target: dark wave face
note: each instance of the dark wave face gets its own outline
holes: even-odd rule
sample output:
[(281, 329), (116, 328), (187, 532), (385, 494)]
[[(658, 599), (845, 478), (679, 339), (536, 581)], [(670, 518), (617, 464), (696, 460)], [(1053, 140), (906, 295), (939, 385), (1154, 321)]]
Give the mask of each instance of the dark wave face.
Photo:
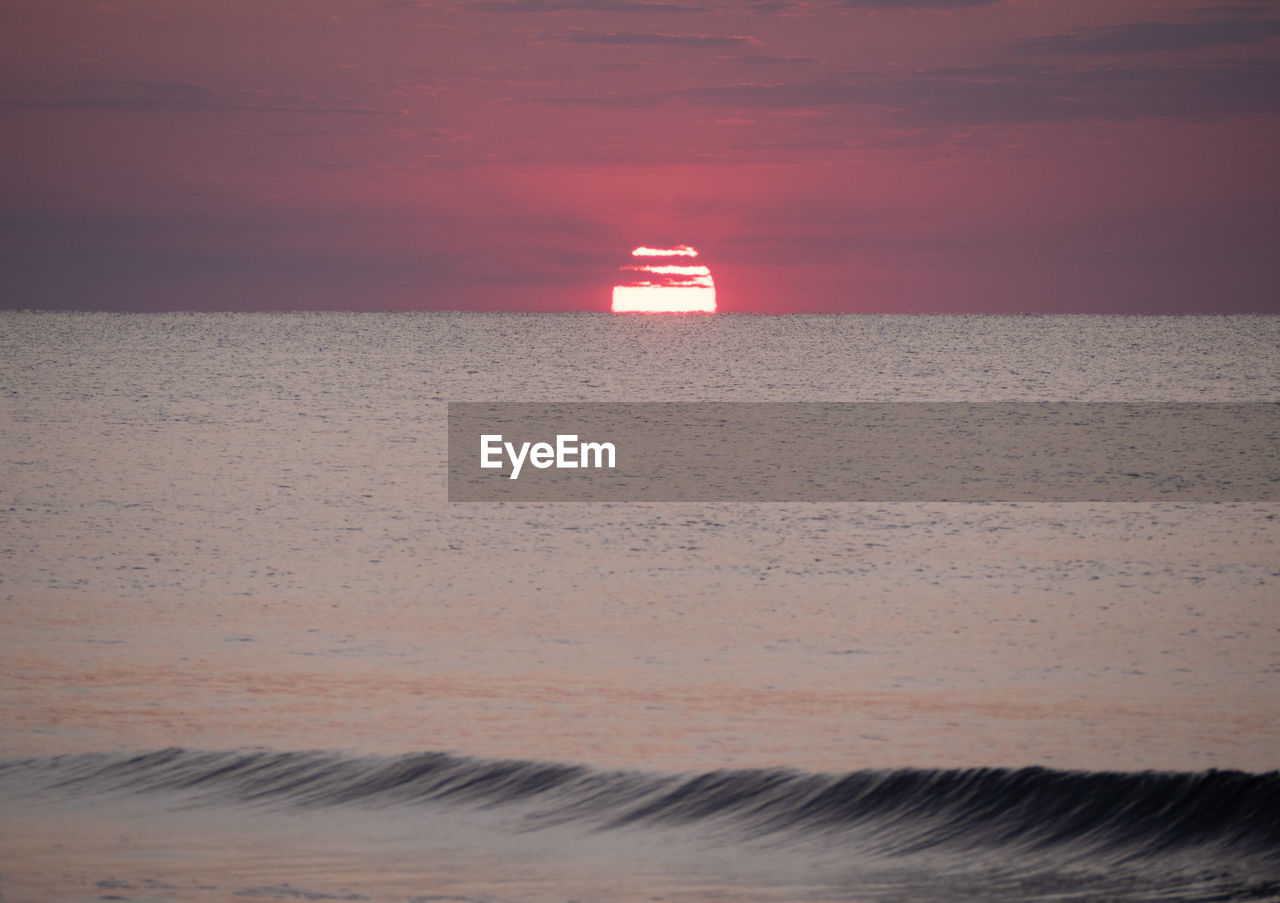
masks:
[[(136, 756), (96, 754), (27, 759), (0, 764), (0, 792), (78, 799), (93, 796), (176, 794), (184, 806), (246, 805), (312, 810), (336, 807), (400, 811), (452, 807), (504, 811), (522, 832), (553, 831), (566, 825), (598, 833), (692, 829), (718, 843), (777, 848), (821, 847), (852, 867), (875, 862), (882, 869), (898, 863), (913, 874), (971, 871), (974, 863), (1001, 864), (1001, 874), (1021, 874), (1018, 899), (1055, 899), (1069, 890), (1085, 899), (1280, 899), (1280, 773), (1099, 773), (1020, 769), (862, 771), (836, 776), (780, 770), (739, 770), (677, 775), (601, 771), (568, 764), (482, 760), (432, 752), (385, 759), (314, 752), (245, 751), (216, 753), (170, 749)], [(1088, 883), (1126, 875), (1123, 893)], [(989, 885), (973, 899), (1007, 898)], [(1036, 876), (1057, 876), (1035, 891)]]

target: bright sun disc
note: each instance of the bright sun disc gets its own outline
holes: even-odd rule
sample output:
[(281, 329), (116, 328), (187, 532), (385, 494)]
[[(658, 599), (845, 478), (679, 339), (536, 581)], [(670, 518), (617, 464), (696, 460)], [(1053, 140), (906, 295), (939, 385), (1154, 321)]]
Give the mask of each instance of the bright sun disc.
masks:
[(699, 253), (691, 247), (682, 245), (671, 248), (653, 248), (641, 246), (631, 252), (633, 257), (651, 261), (624, 265), (621, 270), (628, 280), (613, 287), (611, 311), (615, 313), (714, 313), (716, 309), (715, 286), (709, 269), (703, 265), (672, 262), (670, 258), (695, 258)]

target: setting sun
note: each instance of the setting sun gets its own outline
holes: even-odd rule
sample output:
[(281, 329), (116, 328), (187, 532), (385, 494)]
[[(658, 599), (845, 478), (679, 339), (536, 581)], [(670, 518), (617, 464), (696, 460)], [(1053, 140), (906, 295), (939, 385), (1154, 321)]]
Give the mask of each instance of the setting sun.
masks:
[(693, 264), (658, 262), (666, 258), (695, 258), (699, 253), (691, 247), (682, 245), (671, 248), (652, 248), (641, 246), (632, 251), (632, 257), (655, 262), (639, 262), (626, 265), (620, 269), (627, 280), (613, 287), (611, 311), (615, 313), (714, 313), (716, 309), (715, 287), (710, 271), (705, 265)]

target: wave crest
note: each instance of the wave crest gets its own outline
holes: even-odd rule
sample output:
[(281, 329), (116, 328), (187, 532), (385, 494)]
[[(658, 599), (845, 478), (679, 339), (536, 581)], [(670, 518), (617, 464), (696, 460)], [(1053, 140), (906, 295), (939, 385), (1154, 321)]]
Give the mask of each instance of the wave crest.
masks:
[(601, 830), (698, 823), (755, 837), (797, 838), (846, 835), (861, 846), (892, 855), (937, 849), (1002, 848), (1067, 851), (1124, 859), (1165, 854), (1192, 847), (1211, 847), (1226, 853), (1280, 857), (1280, 773), (1254, 774), (1226, 771), (1190, 773), (1057, 771), (1043, 768), (938, 770), (906, 769), (827, 775), (779, 769), (723, 770), (691, 775), (599, 770), (565, 763), (479, 759), (434, 752), (391, 757), (350, 756), (337, 753), (265, 751), (202, 752), (174, 748), (137, 755), (90, 754), (27, 759), (0, 764), (0, 784), (64, 795), (178, 793), (193, 804), (236, 803), (281, 807), (462, 805), (485, 808), (516, 807), (530, 831), (552, 824), (581, 823)]

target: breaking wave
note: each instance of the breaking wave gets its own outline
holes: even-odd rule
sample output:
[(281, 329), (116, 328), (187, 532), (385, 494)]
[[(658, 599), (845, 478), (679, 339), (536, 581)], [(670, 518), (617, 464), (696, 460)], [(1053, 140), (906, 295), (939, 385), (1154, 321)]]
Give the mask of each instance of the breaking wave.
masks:
[(445, 805), (511, 810), (528, 831), (571, 822), (606, 831), (634, 826), (701, 825), (718, 832), (785, 841), (817, 836), (854, 843), (866, 851), (895, 856), (934, 850), (1005, 849), (1022, 853), (1052, 853), (1054, 859), (1104, 856), (1110, 862), (1157, 858), (1197, 849), (1227, 858), (1252, 857), (1280, 861), (1280, 773), (1254, 774), (1225, 771), (1190, 773), (1057, 771), (1048, 769), (878, 770), (829, 775), (779, 769), (723, 770), (690, 775), (598, 770), (579, 765), (513, 760), (485, 760), (436, 752), (390, 757), (275, 751), (200, 752), (174, 748), (137, 755), (91, 754), (24, 759), (0, 764), (0, 785), (20, 792), (65, 795), (178, 793), (187, 804), (252, 804), (279, 807), (403, 807)]

